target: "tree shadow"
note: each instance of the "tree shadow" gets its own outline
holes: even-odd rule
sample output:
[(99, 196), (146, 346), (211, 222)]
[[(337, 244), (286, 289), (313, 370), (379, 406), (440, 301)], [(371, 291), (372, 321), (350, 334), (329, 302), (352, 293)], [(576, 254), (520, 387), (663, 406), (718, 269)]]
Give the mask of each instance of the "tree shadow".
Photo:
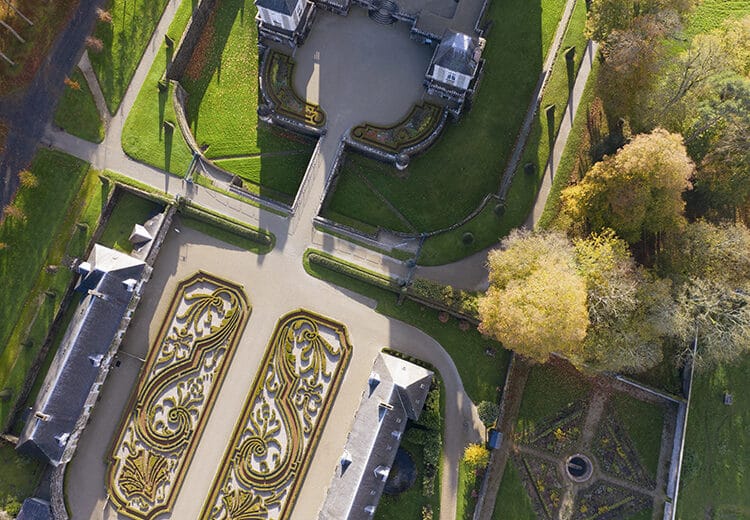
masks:
[(174, 127), (172, 123), (166, 122), (163, 124), (164, 132), (164, 138), (165, 160), (165, 170), (170, 171), (173, 141), (174, 131)]

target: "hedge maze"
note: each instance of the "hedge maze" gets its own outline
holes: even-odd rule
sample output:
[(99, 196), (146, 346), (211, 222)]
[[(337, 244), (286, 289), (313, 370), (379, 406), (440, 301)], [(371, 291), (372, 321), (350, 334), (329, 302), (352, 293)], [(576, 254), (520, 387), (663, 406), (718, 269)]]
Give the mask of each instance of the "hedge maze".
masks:
[(112, 503), (120, 513), (135, 519), (151, 519), (171, 510), (221, 386), (250, 313), (250, 307), (241, 287), (203, 272), (198, 272), (178, 285), (156, 342), (147, 359), (136, 391), (132, 396), (111, 455), (107, 484)]
[(352, 351), (344, 325), (308, 311), (298, 310), (281, 318), (270, 341), (251, 390), (200, 517), (204, 519), (285, 519), (289, 517), (350, 359)]

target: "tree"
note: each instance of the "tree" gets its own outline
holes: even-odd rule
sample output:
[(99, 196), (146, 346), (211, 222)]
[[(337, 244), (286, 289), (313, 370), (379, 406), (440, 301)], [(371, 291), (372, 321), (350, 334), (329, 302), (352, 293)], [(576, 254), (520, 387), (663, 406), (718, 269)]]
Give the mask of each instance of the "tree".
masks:
[(723, 283), (697, 278), (693, 278), (682, 286), (677, 301), (676, 324), (679, 338), (688, 346), (682, 354), (683, 359), (689, 356), (692, 351), (692, 342), (697, 338), (697, 348), (693, 363), (698, 368), (707, 368), (720, 363), (733, 362), (750, 350), (750, 287), (733, 288)]
[(85, 40), (85, 46), (91, 51), (97, 53), (101, 52), (104, 48), (104, 44), (102, 40), (96, 37), (92, 36), (88, 36)]
[(20, 222), (26, 222), (26, 217), (25, 213), (21, 207), (14, 203), (4, 206), (3, 212), (4, 216), (13, 220)]
[(481, 401), (477, 407), (477, 411), (480, 419), (486, 426), (490, 426), (495, 423), (499, 416), (500, 410), (499, 405), (493, 402), (487, 401)]
[(584, 361), (588, 367), (597, 370), (639, 372), (655, 366), (662, 360), (662, 339), (671, 333), (671, 285), (668, 281), (658, 280), (635, 263), (625, 242), (617, 237), (610, 229), (602, 233), (575, 242), (579, 267), (586, 281), (588, 313), (590, 320), (584, 344)]
[(38, 186), (38, 178), (31, 172), (27, 170), (23, 170), (18, 174), (20, 185), (25, 188), (30, 189)]
[(501, 248), (490, 253), (488, 259), (490, 286), (486, 294), (479, 300), (480, 331), (501, 341), (503, 345), (521, 355), (539, 362), (546, 362), (552, 353), (560, 354), (574, 361), (578, 359), (588, 323), (585, 283), (575, 268), (574, 248), (564, 235), (554, 233), (534, 234), (524, 231), (514, 231), (501, 243)]
[(586, 28), (588, 36), (598, 41), (606, 41), (609, 35), (616, 30), (625, 30), (631, 28), (641, 17), (669, 13), (684, 14), (696, 3), (692, 0), (591, 0)]
[(699, 278), (730, 286), (735, 288), (750, 284), (750, 230), (741, 223), (730, 223), (714, 224), (701, 220), (687, 225), (683, 232), (666, 238), (664, 249), (659, 260), (659, 266), (662, 273), (682, 284), (691, 278)]
[(479, 444), (470, 444), (465, 448), (463, 461), (473, 470), (485, 468), (488, 464), (490, 455), (487, 448)]
[(616, 154), (608, 157), (593, 166), (580, 183), (565, 189), (562, 194), (563, 209), (574, 221), (583, 222), (594, 232), (610, 227), (616, 234), (632, 244), (661, 233), (680, 229), (685, 224), (683, 192), (691, 188), (690, 179), (694, 171), (694, 165), (687, 155), (681, 136), (658, 129), (651, 133), (637, 136)]

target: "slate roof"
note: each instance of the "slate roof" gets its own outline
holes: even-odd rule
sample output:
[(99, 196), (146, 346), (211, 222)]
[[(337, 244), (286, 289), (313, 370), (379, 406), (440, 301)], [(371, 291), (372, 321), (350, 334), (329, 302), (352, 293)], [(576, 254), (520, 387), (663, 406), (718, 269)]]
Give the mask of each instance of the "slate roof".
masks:
[(96, 244), (87, 261), (80, 264), (81, 279), (76, 290), (85, 293), (59, 347), (33, 408), (30, 412), (18, 443), (19, 450), (45, 459), (55, 467), (61, 463), (68, 439), (83, 410), (98, 374), (100, 363), (114, 339), (144, 267), (145, 263), (130, 256)]
[(20, 511), (16, 517), (16, 520), (53, 520), (53, 518), (49, 502), (38, 498), (27, 498), (23, 503)]
[(477, 62), (475, 57), (478, 46), (477, 40), (472, 38), (465, 34), (448, 30), (439, 44), (436, 49), (433, 58), (433, 64), (440, 66), (449, 70), (469, 76), (473, 76), (477, 67)]
[(368, 385), (365, 390), (344, 450), (337, 465), (323, 506), (319, 515), (319, 520), (347, 520), (370, 519), (373, 515), (383, 491), (388, 473), (394, 461), (408, 419), (416, 419), (420, 414), (432, 380), (433, 373), (412, 363), (381, 352), (375, 361)]
[(255, 0), (255, 5), (261, 7), (286, 15), (291, 16), (297, 4), (297, 0)]

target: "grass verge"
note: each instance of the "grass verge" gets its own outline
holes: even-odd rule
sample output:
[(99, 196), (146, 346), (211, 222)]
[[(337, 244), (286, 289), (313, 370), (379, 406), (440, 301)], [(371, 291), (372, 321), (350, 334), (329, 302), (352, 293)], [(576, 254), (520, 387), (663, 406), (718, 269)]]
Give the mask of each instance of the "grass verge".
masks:
[(70, 79), (78, 84), (81, 89), (77, 90), (69, 87), (65, 87), (54, 116), (54, 123), (67, 132), (82, 139), (95, 143), (100, 143), (104, 137), (104, 126), (88, 84), (80, 70), (76, 68)]
[(473, 516), (477, 501), (476, 495), (481, 484), (481, 478), (474, 469), (470, 468), (468, 464), (462, 460), (459, 464), (456, 516), (456, 520), (470, 520)]
[(664, 412), (663, 407), (657, 404), (641, 401), (627, 395), (619, 393), (612, 396), (611, 403), (618, 417), (623, 423), (646, 470), (656, 479), (664, 419)]
[[(377, 301), (376, 312), (402, 321), (418, 328), (438, 341), (452, 358), (461, 377), (465, 390), (472, 400), (477, 403), (484, 400), (496, 401), (503, 384), (510, 355), (496, 342), (483, 337), (475, 328), (465, 331), (460, 330), (458, 320), (451, 317), (445, 324), (439, 321), (437, 311), (409, 300), (404, 301), (399, 307), (395, 293), (355, 279), (325, 267), (308, 262), (308, 255), (313, 251), (308, 249), (303, 258), (305, 269), (310, 275), (356, 292)], [(497, 353), (493, 357), (488, 357), (485, 353), (489, 348)]]
[[(93, 69), (96, 74), (110, 112), (114, 114), (117, 110), (127, 89), (149, 41), (169, 0), (107, 0), (105, 8), (111, 15), (112, 21), (109, 23), (98, 21), (93, 35), (102, 41), (104, 49), (100, 52), (88, 52)], [(185, 0), (189, 6), (195, 2)]]
[(517, 469), (509, 458), (504, 471), (501, 483), (496, 500), (492, 520), (503, 520), (507, 519), (520, 520), (534, 520), (537, 518), (530, 499), (522, 482)]
[[(747, 518), (750, 514), (750, 455), (750, 398), (750, 356), (745, 355), (744, 359), (734, 365), (722, 365), (710, 372), (696, 374), (693, 386), (678, 503), (678, 517), (682, 520), (701, 520), (708, 517), (715, 518)], [(734, 403), (730, 406), (723, 405), (724, 392), (733, 393)]]
[[(530, 371), (523, 395), (518, 416), (519, 422), (524, 421), (532, 423), (542, 420), (551, 416), (568, 405), (587, 396), (591, 389), (590, 385), (583, 375), (565, 362), (549, 362), (543, 365), (535, 365)], [(520, 432), (522, 428), (517, 428)]]

